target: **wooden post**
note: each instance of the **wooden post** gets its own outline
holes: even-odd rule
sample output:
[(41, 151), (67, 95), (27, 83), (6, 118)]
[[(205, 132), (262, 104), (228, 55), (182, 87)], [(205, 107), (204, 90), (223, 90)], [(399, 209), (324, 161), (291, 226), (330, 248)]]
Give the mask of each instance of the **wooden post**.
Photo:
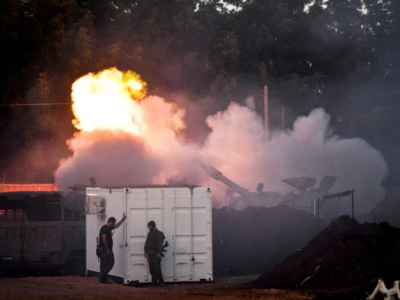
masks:
[(267, 138), (269, 137), (269, 126), (268, 109), (268, 88), (266, 84), (264, 87), (264, 96), (265, 114), (265, 130)]

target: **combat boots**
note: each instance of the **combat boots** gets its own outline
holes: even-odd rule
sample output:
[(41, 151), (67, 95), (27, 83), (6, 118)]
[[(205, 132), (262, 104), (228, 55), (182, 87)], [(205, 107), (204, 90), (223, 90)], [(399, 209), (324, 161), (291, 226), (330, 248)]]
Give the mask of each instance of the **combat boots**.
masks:
[(103, 273), (100, 273), (99, 279), (100, 283), (104, 284), (106, 281), (106, 277), (107, 275)]

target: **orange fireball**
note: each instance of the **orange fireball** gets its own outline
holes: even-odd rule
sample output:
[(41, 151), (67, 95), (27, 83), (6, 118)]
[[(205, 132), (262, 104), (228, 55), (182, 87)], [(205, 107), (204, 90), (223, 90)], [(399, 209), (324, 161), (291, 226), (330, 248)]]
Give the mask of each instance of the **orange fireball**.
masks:
[[(136, 136), (142, 135), (147, 128), (152, 127), (148, 122), (158, 122), (148, 117), (144, 118), (145, 113), (142, 108), (141, 102), (146, 101), (147, 85), (138, 74), (131, 71), (122, 72), (115, 68), (112, 68), (102, 71), (96, 74), (90, 73), (76, 80), (72, 87), (72, 109), (76, 119), (72, 121), (75, 127), (83, 131), (105, 130), (112, 131), (124, 131)], [(170, 104), (171, 114), (165, 122), (164, 126), (177, 131), (186, 128), (183, 121), (184, 111), (180, 109), (174, 104)]]

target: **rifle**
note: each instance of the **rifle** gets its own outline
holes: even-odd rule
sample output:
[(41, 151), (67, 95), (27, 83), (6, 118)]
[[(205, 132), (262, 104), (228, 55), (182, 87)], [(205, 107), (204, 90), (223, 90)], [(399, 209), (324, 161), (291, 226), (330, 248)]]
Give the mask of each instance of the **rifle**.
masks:
[(164, 249), (167, 248), (169, 246), (168, 241), (166, 241), (162, 248), (162, 251), (161, 256), (164, 257), (164, 256), (163, 252), (167, 252), (168, 251)]

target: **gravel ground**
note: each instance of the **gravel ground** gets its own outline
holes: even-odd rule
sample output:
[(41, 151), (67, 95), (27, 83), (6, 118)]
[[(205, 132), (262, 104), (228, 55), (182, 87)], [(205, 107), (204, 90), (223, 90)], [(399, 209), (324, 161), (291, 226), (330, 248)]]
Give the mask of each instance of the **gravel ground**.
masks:
[(53, 299), (74, 300), (83, 299), (87, 300), (120, 299), (126, 298), (133, 299), (196, 299), (244, 299), (248, 298), (261, 299), (297, 300), (298, 299), (316, 299), (315, 294), (311, 292), (268, 289), (269, 290), (252, 289), (249, 281), (254, 280), (258, 275), (251, 275), (247, 276), (227, 277), (219, 277), (215, 278), (215, 283), (191, 283), (167, 284), (163, 287), (130, 287), (115, 283), (107, 285), (100, 284), (97, 278), (93, 277), (39, 277), (17, 278), (0, 278), (0, 299), (14, 300), (15, 299), (44, 300)]

